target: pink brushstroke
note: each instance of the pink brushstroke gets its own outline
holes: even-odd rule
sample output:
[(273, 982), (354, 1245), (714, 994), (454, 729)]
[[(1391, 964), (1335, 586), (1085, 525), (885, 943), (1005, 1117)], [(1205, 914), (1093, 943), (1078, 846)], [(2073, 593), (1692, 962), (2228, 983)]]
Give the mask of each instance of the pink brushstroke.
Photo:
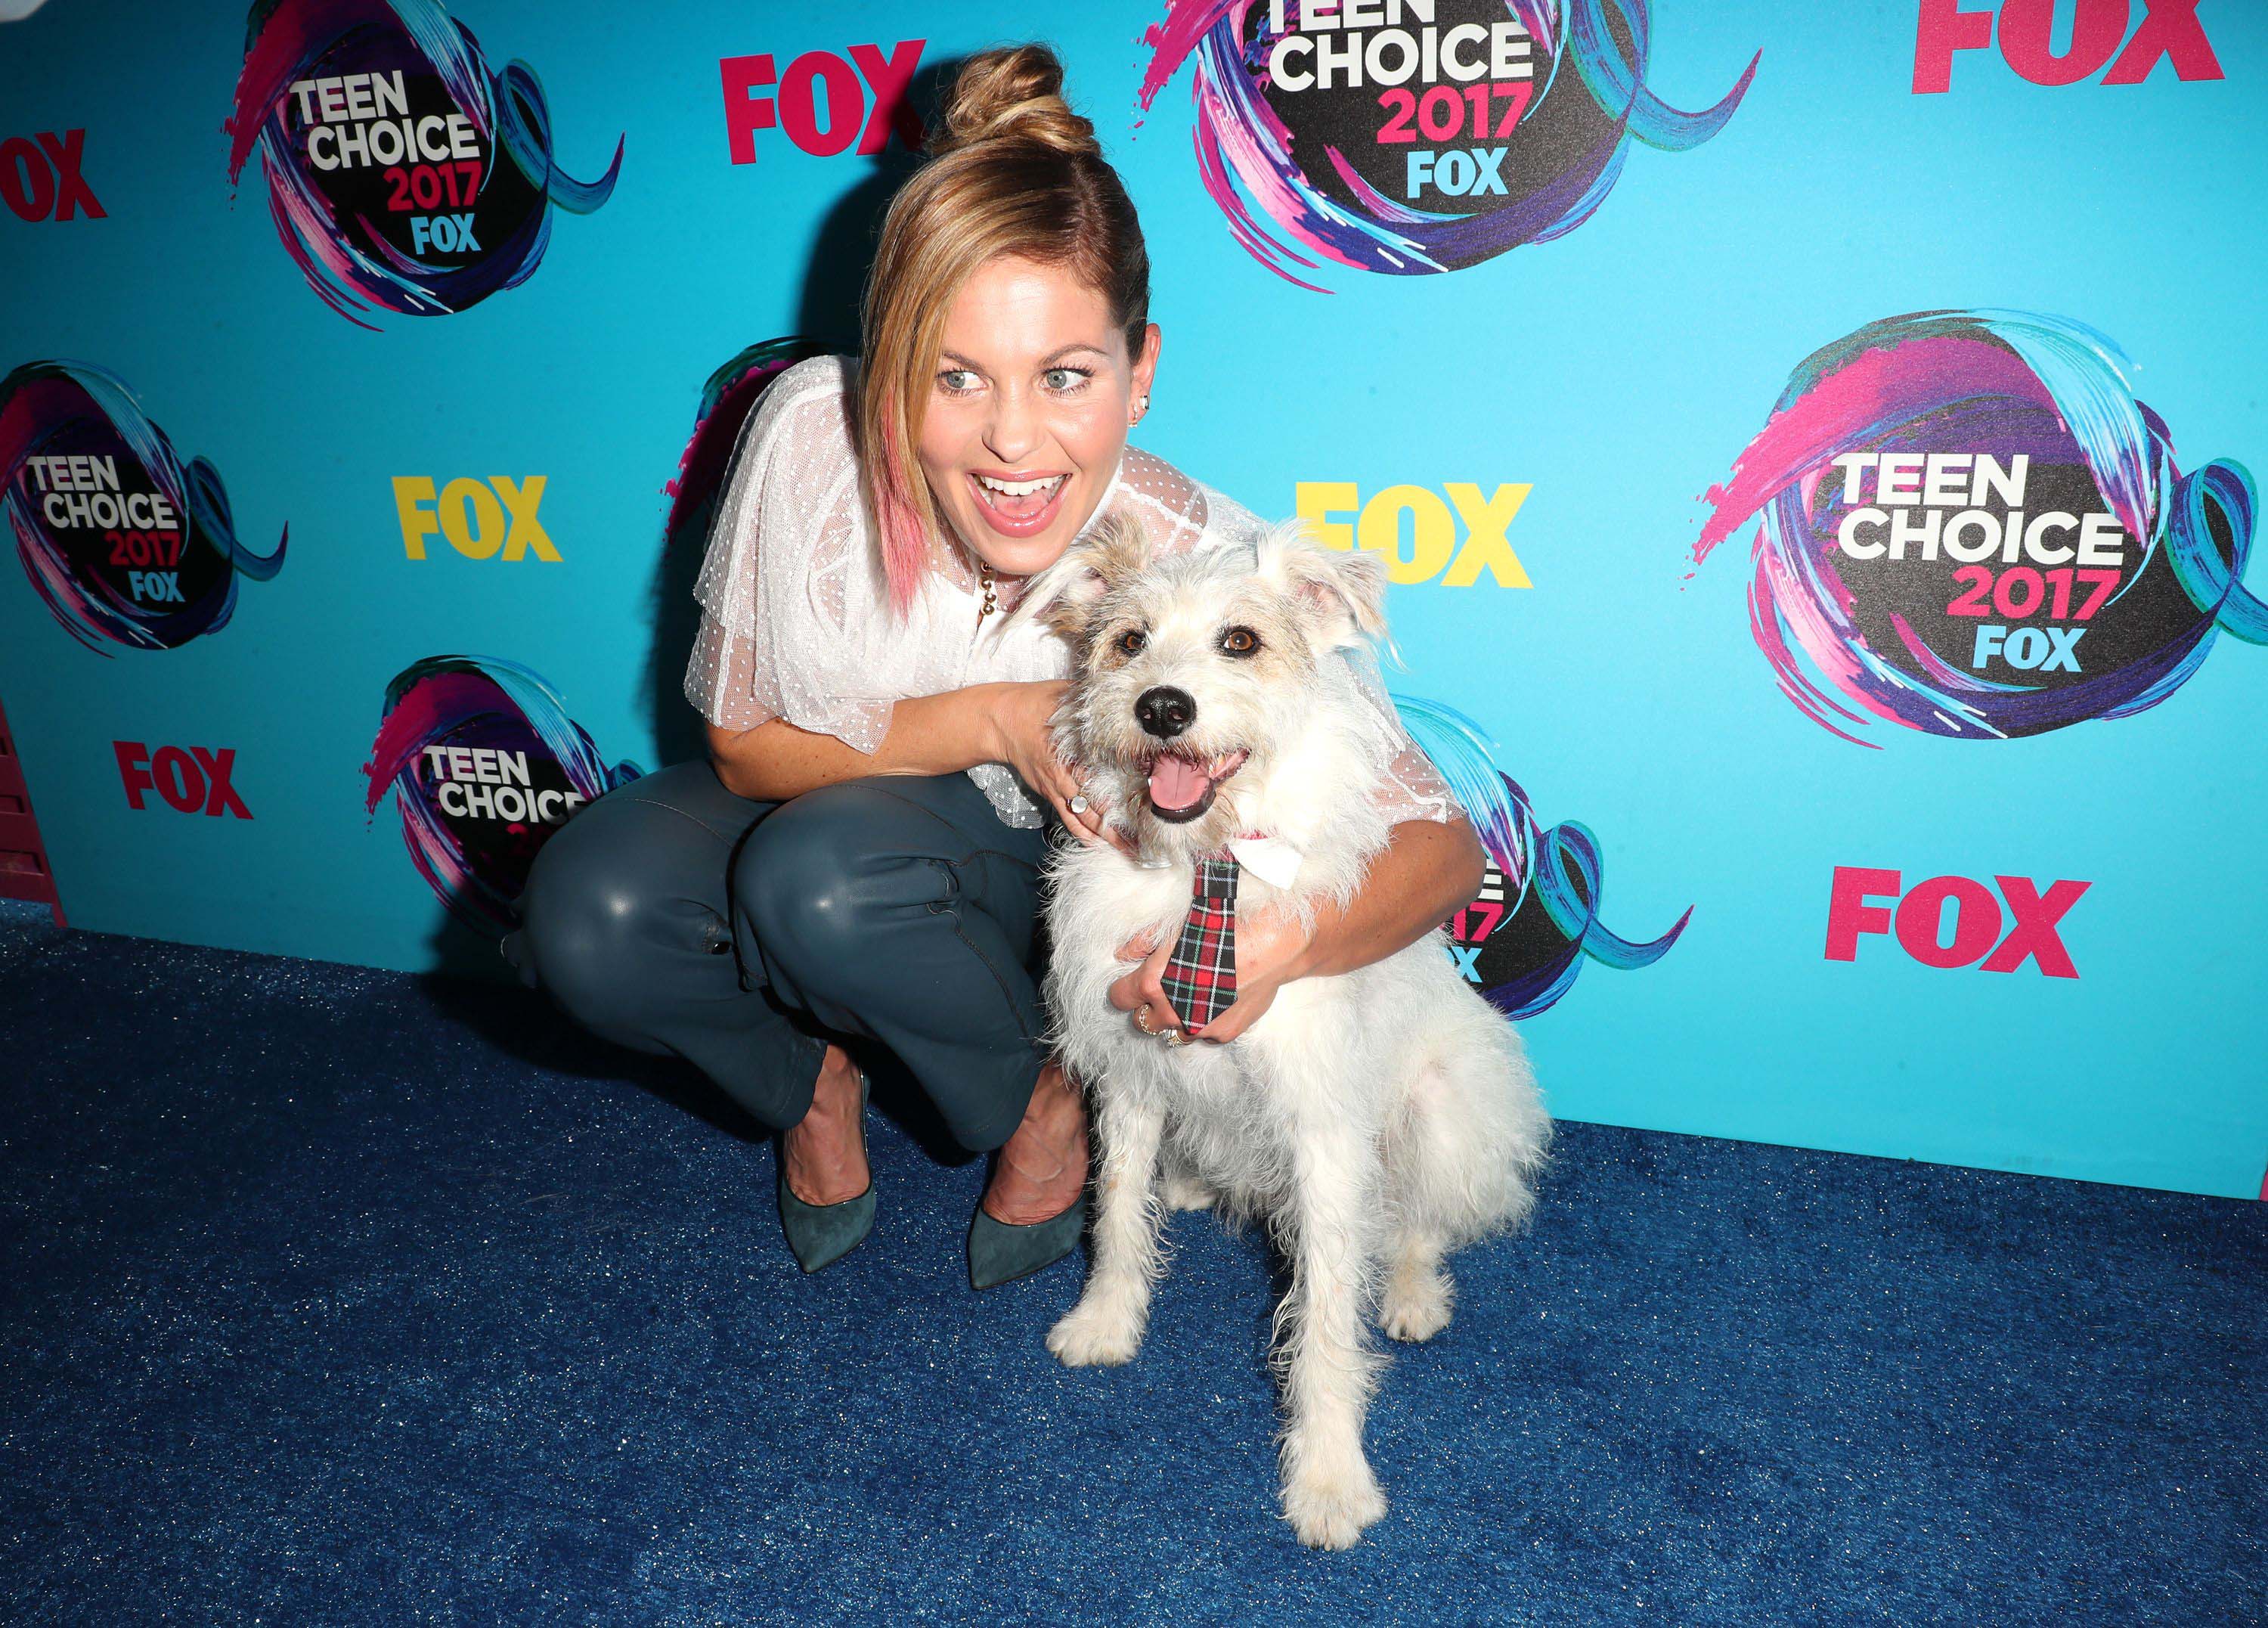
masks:
[(1995, 394), (2021, 399), (2056, 412), (2056, 403), (2046, 387), (2021, 359), (1999, 348), (1955, 337), (1929, 337), (1869, 350), (1844, 364), (1773, 416), (1736, 460), (1730, 479), (1710, 488), (1702, 499), (1714, 508), (1690, 554), (1696, 564), (1793, 480), (1821, 469), (1831, 458), (1850, 448), (1865, 426), (1900, 415), (1911, 403)]

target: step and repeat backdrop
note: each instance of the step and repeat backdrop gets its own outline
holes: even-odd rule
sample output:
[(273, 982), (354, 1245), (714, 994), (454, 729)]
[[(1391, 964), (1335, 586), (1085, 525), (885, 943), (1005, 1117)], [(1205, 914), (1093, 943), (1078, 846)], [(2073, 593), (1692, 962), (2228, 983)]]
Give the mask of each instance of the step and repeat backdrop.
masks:
[(1140, 444), (1270, 516), (1309, 515), (1334, 543), (1388, 556), (1400, 691), (1458, 707), (1490, 733), (1524, 818), (1447, 952), (1525, 1030), (1562, 1116), (2235, 1196), (2261, 1197), (2268, 1150), (2267, 608), (2248, 578), (2264, 405), (2268, 8), (2225, 0), (684, 0), (662, 7), (526, 0), (56, 0), (0, 33), (0, 490), (14, 563), (0, 562), (0, 682), (48, 862), (75, 925), (257, 951), (492, 976), (532, 855), (593, 798), (701, 745), (678, 687), (697, 613), (690, 588), (737, 430), (770, 379), (800, 356), (851, 350), (871, 232), (957, 59), (986, 45), (1047, 40), (1143, 211), (1164, 352)]

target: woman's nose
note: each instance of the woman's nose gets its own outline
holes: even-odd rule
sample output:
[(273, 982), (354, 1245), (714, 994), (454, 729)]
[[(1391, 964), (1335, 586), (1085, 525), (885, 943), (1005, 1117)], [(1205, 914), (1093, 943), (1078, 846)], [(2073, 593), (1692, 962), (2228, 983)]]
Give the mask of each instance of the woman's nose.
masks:
[(1015, 391), (995, 391), (984, 437), (989, 450), (1005, 465), (1012, 467), (1037, 444), (1036, 415), (1023, 393)]

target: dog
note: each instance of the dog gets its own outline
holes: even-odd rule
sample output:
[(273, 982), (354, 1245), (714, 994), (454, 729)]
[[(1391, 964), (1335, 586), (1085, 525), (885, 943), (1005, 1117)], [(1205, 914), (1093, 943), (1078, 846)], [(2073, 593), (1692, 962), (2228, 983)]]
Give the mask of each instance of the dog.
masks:
[(1160, 1040), (1110, 1004), (1107, 990), (1130, 969), (1116, 951), (1138, 932), (1178, 937), (1191, 901), (1195, 860), (1251, 835), (1276, 839), (1275, 883), (1244, 867), (1235, 909), (1288, 911), (1309, 924), (1324, 901), (1349, 902), (1391, 829), (1369, 799), (1400, 740), (1344, 652), (1384, 634), (1385, 570), (1377, 555), (1317, 547), (1300, 521), (1270, 527), (1257, 540), (1151, 559), (1138, 527), (1111, 520), (1035, 578), (1016, 613), (1042, 618), (1074, 651), (1073, 675), (1052, 725), (1060, 753), (1078, 764), (1135, 851), (1078, 842), (1057, 845), (1047, 864), (1049, 1039), (1092, 1100), (1099, 1149), (1090, 1274), (1080, 1300), (1048, 1333), (1048, 1349), (1069, 1366), (1123, 1364), (1136, 1356), (1160, 1267), (1161, 1209), (1209, 1207), (1266, 1223), (1292, 1267), (1271, 1342), (1288, 1417), (1278, 1443), (1282, 1513), (1306, 1544), (1344, 1549), (1385, 1513), (1386, 1502), (1361, 1442), (1368, 1402), (1383, 1359), (1368, 1340), (1369, 1317), (1398, 1341), (1429, 1340), (1451, 1320), (1447, 1253), (1528, 1217), (1552, 1131), (1518, 1035), (1454, 968), (1440, 929), (1371, 966), (1285, 983), (1260, 1019), (1228, 1042)]

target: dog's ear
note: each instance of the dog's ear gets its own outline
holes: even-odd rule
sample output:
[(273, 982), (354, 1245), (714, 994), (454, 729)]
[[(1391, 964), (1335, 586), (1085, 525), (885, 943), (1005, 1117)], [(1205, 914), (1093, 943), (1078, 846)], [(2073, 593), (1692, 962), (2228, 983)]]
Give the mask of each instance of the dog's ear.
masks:
[(1038, 620), (1075, 647), (1081, 642), (1095, 604), (1115, 584), (1139, 571), (1149, 563), (1148, 538), (1138, 521), (1114, 511), (1103, 516), (1086, 536), (1067, 549), (1054, 564), (1035, 576), (1007, 622)]
[(1312, 519), (1302, 517), (1273, 526), (1259, 542), (1257, 555), (1261, 576), (1277, 585), (1298, 607), (1319, 649), (1336, 648), (1385, 636), (1384, 601), (1388, 580), (1385, 564), (1377, 553), (1366, 549), (1338, 550), (1317, 541)]

